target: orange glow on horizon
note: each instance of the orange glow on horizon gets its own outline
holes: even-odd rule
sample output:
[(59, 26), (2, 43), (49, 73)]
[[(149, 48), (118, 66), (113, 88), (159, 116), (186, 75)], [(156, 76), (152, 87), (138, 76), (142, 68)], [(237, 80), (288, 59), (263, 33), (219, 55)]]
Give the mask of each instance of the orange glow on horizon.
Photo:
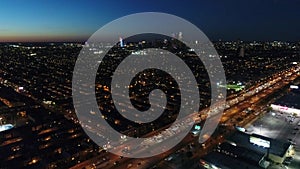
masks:
[(87, 40), (89, 38), (86, 36), (0, 36), (0, 42), (66, 42), (70, 41), (71, 42), (82, 42)]

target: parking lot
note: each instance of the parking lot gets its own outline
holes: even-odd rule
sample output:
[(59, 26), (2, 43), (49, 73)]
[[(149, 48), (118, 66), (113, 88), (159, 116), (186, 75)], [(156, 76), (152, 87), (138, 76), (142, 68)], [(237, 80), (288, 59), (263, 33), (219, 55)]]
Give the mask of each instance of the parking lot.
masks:
[(299, 132), (300, 126), (300, 119), (299, 117), (295, 117), (292, 115), (287, 114), (280, 112), (276, 112), (272, 111), (267, 113), (262, 117), (256, 121), (246, 129), (248, 133), (254, 133), (272, 138), (284, 141), (288, 141), (292, 143), (293, 144), (295, 149), (293, 150), (296, 150), (291, 153), (292, 155), (293, 153), (291, 161), (287, 160), (284, 165), (281, 166), (281, 168), (295, 169), (299, 169), (300, 163), (300, 136)]

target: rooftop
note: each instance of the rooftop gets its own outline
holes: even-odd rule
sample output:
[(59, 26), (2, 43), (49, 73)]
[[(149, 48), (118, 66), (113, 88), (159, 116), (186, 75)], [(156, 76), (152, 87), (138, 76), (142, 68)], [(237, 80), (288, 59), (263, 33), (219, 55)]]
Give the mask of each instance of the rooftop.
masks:
[[(233, 142), (239, 146), (243, 147), (247, 149), (262, 153), (267, 153), (267, 149), (262, 147), (263, 146), (258, 146), (251, 143), (250, 142), (250, 137), (251, 135), (249, 134), (237, 131), (236, 133), (231, 136), (228, 140), (232, 142)], [(289, 148), (291, 144), (287, 141), (280, 141), (275, 139), (269, 138), (266, 139), (269, 141), (270, 141), (270, 154), (273, 154), (282, 157), (284, 156), (286, 152)], [(267, 137), (261, 136), (261, 138), (265, 138)]]
[(203, 160), (223, 169), (223, 168), (226, 169), (236, 168), (243, 169), (250, 169), (248, 168), (255, 169), (261, 169), (261, 167), (259, 167), (258, 162), (256, 166), (256, 164), (251, 164), (245, 162), (245, 161), (238, 159), (240, 158), (232, 157), (232, 156), (217, 152), (212, 152), (202, 158)]

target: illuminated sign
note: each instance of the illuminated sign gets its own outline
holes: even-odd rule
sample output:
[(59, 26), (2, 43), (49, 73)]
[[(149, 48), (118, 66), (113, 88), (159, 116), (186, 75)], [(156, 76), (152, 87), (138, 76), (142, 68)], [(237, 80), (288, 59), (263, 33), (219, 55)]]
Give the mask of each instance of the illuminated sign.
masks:
[(279, 106), (279, 109), (282, 110), (288, 110), (288, 107), (283, 106)]
[(11, 124), (6, 124), (4, 125), (0, 125), (0, 132), (14, 128), (13, 127), (13, 125)]
[(295, 85), (290, 85), (290, 88), (293, 89), (299, 89), (299, 87)]
[(274, 111), (278, 111), (292, 114), (296, 113), (299, 117), (300, 114), (300, 109), (286, 107), (286, 106), (277, 105), (271, 104), (271, 106)]
[(201, 128), (201, 126), (197, 125), (196, 124), (194, 128), (196, 129), (194, 130), (200, 130)]
[(260, 146), (261, 146), (265, 148), (270, 148), (270, 141), (262, 139), (263, 138), (259, 138), (254, 136), (250, 136), (250, 143)]

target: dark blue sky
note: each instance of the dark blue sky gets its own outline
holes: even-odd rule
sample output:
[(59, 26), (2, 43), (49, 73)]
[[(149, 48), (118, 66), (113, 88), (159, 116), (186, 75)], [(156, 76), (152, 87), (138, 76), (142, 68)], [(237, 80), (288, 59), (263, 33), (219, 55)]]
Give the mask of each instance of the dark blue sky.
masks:
[(176, 15), (186, 19), (196, 25), (212, 40), (224, 39), (225, 40), (234, 40), (238, 39), (245, 40), (275, 40), (296, 41), (300, 40), (300, 0), (253, 0), (249, 1), (243, 0), (153, 0), (149, 1), (143, 0), (100, 0), (96, 1), (84, 0), (48, 0), (43, 1), (23, 0), (0, 0), (0, 41), (71, 41), (80, 39), (85, 40), (98, 29), (105, 24), (113, 20), (126, 15), (139, 12), (164, 12)]

